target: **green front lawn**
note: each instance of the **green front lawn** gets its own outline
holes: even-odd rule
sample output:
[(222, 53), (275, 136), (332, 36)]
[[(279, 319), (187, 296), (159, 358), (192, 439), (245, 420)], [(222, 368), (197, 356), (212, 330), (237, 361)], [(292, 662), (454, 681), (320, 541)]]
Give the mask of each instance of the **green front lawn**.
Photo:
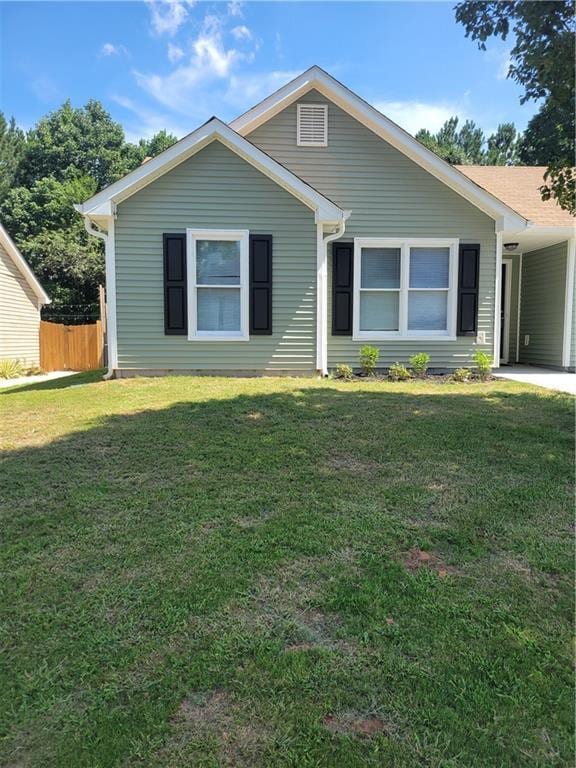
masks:
[(360, 766), (462, 768), (572, 765), (573, 398), (512, 383), (473, 384), (353, 382), (282, 379), (166, 378), (101, 382), (92, 374), (0, 394), (2, 550), (2, 669), (0, 681), (0, 765), (41, 768), (257, 767)]

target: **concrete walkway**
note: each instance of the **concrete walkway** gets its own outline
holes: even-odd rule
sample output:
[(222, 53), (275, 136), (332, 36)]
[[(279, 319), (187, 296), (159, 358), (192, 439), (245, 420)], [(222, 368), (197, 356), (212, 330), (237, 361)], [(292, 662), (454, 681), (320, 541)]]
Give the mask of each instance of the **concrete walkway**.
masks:
[(576, 395), (576, 374), (567, 372), (533, 366), (526, 366), (517, 365), (513, 366), (504, 366), (493, 372), (495, 377), (543, 387), (544, 388), (568, 393)]
[(16, 386), (36, 384), (76, 374), (76, 371), (54, 371), (49, 373), (20, 377), (9, 379), (0, 379), (0, 388), (16, 387)]

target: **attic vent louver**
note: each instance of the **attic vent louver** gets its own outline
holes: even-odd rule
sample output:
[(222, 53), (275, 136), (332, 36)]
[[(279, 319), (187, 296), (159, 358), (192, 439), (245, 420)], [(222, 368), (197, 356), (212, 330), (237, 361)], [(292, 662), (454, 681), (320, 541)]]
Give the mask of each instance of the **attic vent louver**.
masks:
[(322, 147), (326, 147), (328, 130), (327, 119), (328, 106), (325, 104), (314, 104), (305, 103), (297, 105), (297, 146)]

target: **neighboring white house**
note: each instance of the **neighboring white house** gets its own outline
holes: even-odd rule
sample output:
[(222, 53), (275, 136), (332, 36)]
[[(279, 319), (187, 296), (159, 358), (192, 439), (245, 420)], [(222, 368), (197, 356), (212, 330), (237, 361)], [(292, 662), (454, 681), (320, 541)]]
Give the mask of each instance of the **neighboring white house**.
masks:
[(43, 305), (50, 303), (50, 300), (21, 254), (3, 227), (0, 224), (0, 359), (18, 359), (26, 363), (39, 365), (40, 359), (39, 338), (40, 318), (40, 310)]

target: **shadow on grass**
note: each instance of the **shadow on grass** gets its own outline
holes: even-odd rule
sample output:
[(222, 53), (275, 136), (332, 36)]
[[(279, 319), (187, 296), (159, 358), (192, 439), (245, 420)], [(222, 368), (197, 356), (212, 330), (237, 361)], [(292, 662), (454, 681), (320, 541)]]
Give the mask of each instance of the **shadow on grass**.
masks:
[[(0, 696), (12, 717), (7, 748), (28, 750), (35, 765), (116, 765), (126, 762), (137, 740), (144, 752), (188, 688), (211, 689), (249, 675), (262, 629), (254, 628), (254, 637), (210, 637), (215, 615), (248, 592), (261, 577), (302, 559), (324, 558), (349, 548), (364, 562), (395, 561), (411, 547), (433, 548), (457, 562), (475, 559), (495, 549), (528, 551), (560, 571), (571, 562), (570, 545), (545, 553), (544, 542), (570, 521), (573, 426), (571, 400), (488, 388), (458, 392), (302, 387), (294, 390), (199, 401), (191, 400), (133, 414), (97, 417), (90, 429), (69, 434), (46, 445), (5, 452), (0, 468), (6, 582), (4, 600), (8, 665)], [(314, 708), (315, 689), (342, 701), (353, 678), (335, 692), (329, 676), (317, 679), (308, 691), (268, 681), (271, 709), (276, 695), (288, 696), (287, 713), (305, 696)], [(487, 701), (484, 721), (514, 724), (517, 713), (502, 709), (496, 696)], [(98, 372), (29, 387), (33, 390), (60, 388), (98, 380)], [(301, 760), (319, 739), (306, 725), (293, 752)], [(464, 750), (478, 716), (473, 706), (473, 718), (452, 726)], [(433, 602), (422, 608), (426, 633), (454, 631), (436, 627), (429, 614)], [(452, 707), (449, 683), (445, 694), (431, 693), (434, 707)], [(357, 610), (360, 617), (379, 599), (377, 588)], [(357, 686), (372, 694), (369, 669)], [(488, 654), (482, 663), (497, 671), (500, 660)], [(481, 600), (490, 600), (490, 586), (477, 585)], [(424, 593), (415, 602), (415, 623)], [(535, 668), (526, 660), (527, 678)], [(478, 734), (477, 759), (482, 753)]]
[(31, 384), (16, 385), (10, 388), (0, 390), (0, 396), (15, 394), (19, 394), (23, 392), (44, 391), (62, 389), (66, 389), (70, 387), (97, 382), (102, 380), (105, 369), (98, 369), (100, 370), (89, 371)]

